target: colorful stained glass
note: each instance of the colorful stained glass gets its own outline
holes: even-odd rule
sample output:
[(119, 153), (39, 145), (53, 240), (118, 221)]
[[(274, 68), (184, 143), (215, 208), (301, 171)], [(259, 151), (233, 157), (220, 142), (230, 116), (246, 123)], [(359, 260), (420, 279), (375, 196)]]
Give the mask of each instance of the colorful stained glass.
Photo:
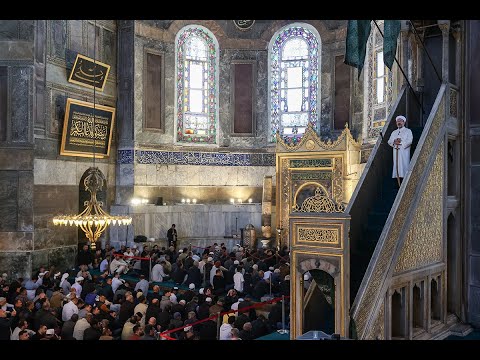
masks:
[(215, 80), (218, 69), (218, 46), (211, 33), (201, 27), (189, 27), (182, 29), (177, 39), (176, 48), (177, 78), (176, 88), (177, 92), (177, 142), (207, 143), (212, 144), (216, 143), (217, 133), (217, 91), (218, 87)]
[(317, 110), (318, 104), (319, 38), (306, 27), (298, 26), (291, 26), (282, 30), (276, 37), (270, 48), (270, 76), (271, 81), (270, 89), (271, 105), (270, 114), (271, 124), (270, 141), (274, 142), (278, 130), (287, 142), (295, 142), (299, 140), (310, 122), (317, 130), (318, 115)]

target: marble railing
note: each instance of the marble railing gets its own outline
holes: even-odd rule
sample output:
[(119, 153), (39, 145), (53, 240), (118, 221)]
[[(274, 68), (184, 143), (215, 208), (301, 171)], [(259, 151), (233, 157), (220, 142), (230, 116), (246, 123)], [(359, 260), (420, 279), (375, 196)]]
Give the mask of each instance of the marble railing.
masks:
[(240, 229), (251, 223), (257, 231), (257, 236), (261, 236), (261, 204), (227, 204), (223, 205), (207, 204), (197, 204), (195, 205), (180, 205), (162, 206), (148, 205), (124, 207), (120, 206), (112, 206), (110, 214), (130, 214), (133, 219), (132, 225), (125, 227), (110, 227), (109, 234), (111, 243), (132, 243), (135, 235), (143, 235), (148, 238), (165, 239), (168, 229), (175, 223), (181, 247), (191, 239), (203, 239), (200, 246), (213, 244), (213, 242), (228, 242), (221, 239), (228, 240), (230, 236), (236, 234), (240, 235)]

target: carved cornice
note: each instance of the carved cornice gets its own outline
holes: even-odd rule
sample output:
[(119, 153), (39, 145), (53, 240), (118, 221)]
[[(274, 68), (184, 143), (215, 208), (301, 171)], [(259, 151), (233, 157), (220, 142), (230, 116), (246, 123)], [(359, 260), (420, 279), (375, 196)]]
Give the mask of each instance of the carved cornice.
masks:
[(352, 136), (347, 124), (337, 139), (333, 143), (330, 139), (326, 142), (322, 141), (315, 131), (310, 122), (308, 127), (300, 141), (296, 144), (287, 144), (277, 131), (276, 137), (276, 153), (287, 152), (313, 152), (337, 150), (342, 151), (350, 150), (349, 145), (353, 147), (351, 150), (361, 151), (361, 143), (356, 141)]
[(296, 198), (293, 208), (292, 212), (305, 212), (309, 213), (311, 212), (315, 213), (324, 212), (328, 213), (339, 212), (344, 212), (345, 208), (344, 208), (343, 204), (337, 202), (329, 197), (325, 190), (318, 186), (315, 190), (315, 195), (308, 198), (304, 200), (300, 207), (296, 202)]

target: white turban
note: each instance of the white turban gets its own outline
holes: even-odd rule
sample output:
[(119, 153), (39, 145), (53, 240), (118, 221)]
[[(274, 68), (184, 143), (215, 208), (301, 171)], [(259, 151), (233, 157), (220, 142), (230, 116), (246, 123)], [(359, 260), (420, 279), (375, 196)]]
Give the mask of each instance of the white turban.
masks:
[(396, 117), (396, 121), (401, 120), (404, 122), (406, 122), (406, 117), (402, 115), (400, 115)]
[(64, 282), (69, 276), (69, 274), (68, 273), (64, 273), (61, 279), (60, 285), (59, 285), (61, 288)]
[(84, 277), (80, 276), (81, 277), (78, 277), (74, 280), (77, 282), (79, 282), (84, 280)]

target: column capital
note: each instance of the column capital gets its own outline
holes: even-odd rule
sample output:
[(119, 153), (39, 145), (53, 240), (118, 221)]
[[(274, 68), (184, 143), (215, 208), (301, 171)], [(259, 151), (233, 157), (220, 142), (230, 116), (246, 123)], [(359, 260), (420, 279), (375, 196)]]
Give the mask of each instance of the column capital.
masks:
[(448, 32), (450, 28), (450, 20), (437, 20), (437, 22), (438, 26), (444, 35), (445, 35), (445, 31), (446, 32), (448, 36)]

